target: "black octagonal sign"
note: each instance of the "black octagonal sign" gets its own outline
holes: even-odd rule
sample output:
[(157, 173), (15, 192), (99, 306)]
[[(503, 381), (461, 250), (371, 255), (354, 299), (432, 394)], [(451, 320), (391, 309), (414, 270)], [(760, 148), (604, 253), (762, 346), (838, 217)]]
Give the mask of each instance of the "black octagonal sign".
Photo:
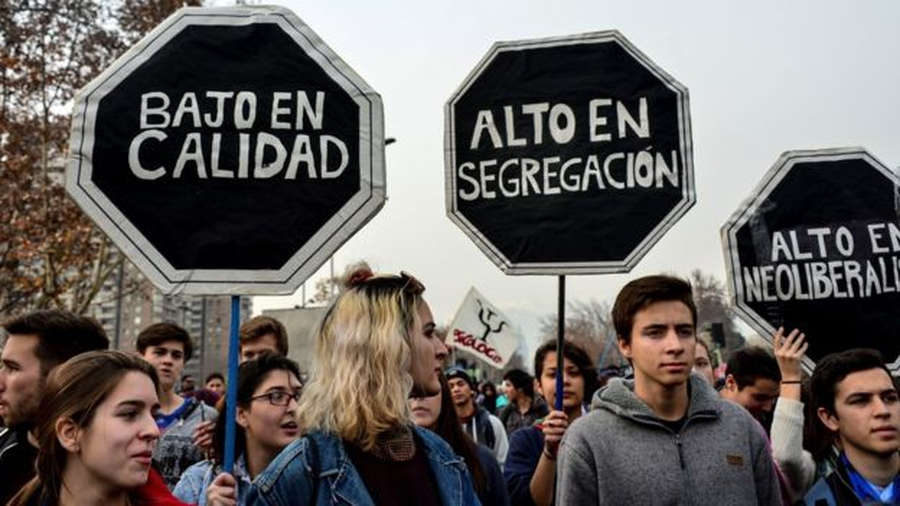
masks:
[(788, 151), (781, 156), (751, 195), (723, 226), (722, 237), (731, 290), (738, 313), (769, 341), (776, 328), (782, 326), (788, 331), (796, 327), (805, 333), (809, 344), (805, 364), (809, 369), (826, 354), (858, 347), (878, 348), (894, 371), (900, 367), (900, 213), (900, 180), (884, 165), (860, 147), (809, 151)]
[(567, 37), (496, 43), (446, 104), (445, 151), (447, 214), (506, 274), (584, 274), (628, 271), (695, 202), (688, 97), (687, 89), (657, 66), (615, 30)]
[(142, 271), (164, 292), (227, 294), (291, 293), (379, 210), (384, 202), (383, 120), (381, 98), (291, 11), (275, 7), (216, 9), (184, 8), (169, 18), (78, 94), (74, 109), (67, 191)]

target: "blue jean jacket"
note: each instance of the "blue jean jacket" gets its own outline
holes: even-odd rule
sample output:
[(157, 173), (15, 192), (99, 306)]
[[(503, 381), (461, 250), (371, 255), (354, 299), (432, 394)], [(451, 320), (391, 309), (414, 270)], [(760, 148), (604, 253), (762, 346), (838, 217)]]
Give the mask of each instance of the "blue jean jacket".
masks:
[[(209, 486), (223, 469), (209, 460), (203, 460), (192, 465), (185, 470), (172, 493), (175, 497), (183, 502), (200, 506), (206, 506), (207, 502), (206, 493)], [(235, 460), (232, 474), (237, 481), (237, 505), (242, 506), (247, 505), (246, 496), (251, 484), (249, 473), (246, 468), (245, 458), (243, 454)]]
[[(284, 506), (295, 505), (326, 506), (346, 505), (357, 506), (375, 506), (362, 479), (351, 462), (342, 443), (336, 436), (320, 432), (313, 432), (287, 446), (255, 480), (247, 498), (247, 505)], [(444, 506), (480, 506), (464, 461), (456, 455), (445, 441), (429, 430), (416, 427), (416, 433), (423, 445), (433, 475), (437, 484), (439, 496)], [(309, 438), (314, 438), (318, 456), (318, 484), (313, 483), (313, 466), (316, 459), (309, 459)]]

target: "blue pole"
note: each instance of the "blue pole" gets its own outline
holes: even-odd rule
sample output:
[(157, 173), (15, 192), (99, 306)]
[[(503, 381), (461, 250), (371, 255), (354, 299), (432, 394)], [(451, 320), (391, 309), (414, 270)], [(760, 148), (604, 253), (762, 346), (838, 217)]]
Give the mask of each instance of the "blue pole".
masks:
[(555, 410), (561, 411), (563, 406), (563, 382), (564, 356), (563, 352), (564, 348), (565, 316), (565, 276), (560, 274), (559, 279), (558, 314), (557, 358), (556, 383), (556, 389)]
[(226, 424), (224, 458), (224, 471), (232, 474), (235, 457), (236, 409), (238, 358), (238, 335), (240, 312), (240, 296), (234, 294), (231, 299), (231, 320), (228, 353), (228, 374), (226, 396)]

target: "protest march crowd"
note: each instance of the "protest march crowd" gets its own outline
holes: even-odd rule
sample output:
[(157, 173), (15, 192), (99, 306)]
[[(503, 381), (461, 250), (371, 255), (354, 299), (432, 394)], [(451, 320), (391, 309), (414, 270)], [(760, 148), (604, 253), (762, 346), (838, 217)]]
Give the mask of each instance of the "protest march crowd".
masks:
[[(476, 383), (468, 370), (448, 364), (448, 350), (438, 333), (420, 281), (408, 274), (376, 274), (360, 263), (346, 273), (343, 287), (315, 331), (316, 354), (308, 379), (287, 356), (288, 340), (284, 325), (268, 316), (256, 316), (241, 325), (236, 407), (224, 405), (224, 375), (213, 373), (201, 384), (181, 374), (194, 349), (187, 331), (171, 323), (154, 323), (139, 334), (134, 352), (112, 351), (102, 328), (94, 320), (55, 310), (34, 311), (5, 321), (0, 377), (0, 505), (183, 504), (216, 505), (559, 505), (626, 504), (821, 505), (895, 504), (900, 501), (900, 404), (894, 382), (878, 351), (853, 348), (821, 359), (809, 378), (800, 366), (808, 344), (801, 330), (778, 330), (772, 338), (774, 351), (752, 346), (733, 351), (721, 379), (714, 376), (708, 344), (697, 338), (697, 312), (689, 282), (662, 274), (634, 279), (620, 290), (611, 311), (619, 348), (634, 372), (626, 377), (598, 373), (591, 356), (574, 343), (546, 342), (534, 353), (534, 376), (517, 368), (504, 373), (502, 386)], [(236, 410), (235, 466), (232, 473), (222, 471), (227, 409)], [(556, 409), (557, 353), (564, 355), (562, 409)]]

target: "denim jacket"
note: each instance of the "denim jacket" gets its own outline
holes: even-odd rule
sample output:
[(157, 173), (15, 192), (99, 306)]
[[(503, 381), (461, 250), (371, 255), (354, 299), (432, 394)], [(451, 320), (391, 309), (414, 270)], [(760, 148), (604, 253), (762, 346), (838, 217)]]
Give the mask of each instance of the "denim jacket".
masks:
[[(352, 464), (342, 443), (335, 435), (319, 432), (313, 432), (287, 446), (254, 481), (247, 499), (247, 505), (284, 506), (294, 505), (327, 506), (345, 505), (358, 506), (375, 506), (362, 479)], [(415, 427), (416, 434), (422, 443), (436, 483), (441, 501), (444, 506), (480, 506), (463, 459), (455, 454), (448, 444), (430, 430)], [(310, 458), (310, 437), (314, 440), (317, 455)], [(317, 469), (318, 483), (313, 482), (314, 465)]]
[[(217, 475), (223, 471), (222, 467), (214, 464), (212, 460), (204, 460), (190, 466), (182, 475), (180, 480), (172, 492), (174, 496), (183, 502), (200, 506), (207, 506), (206, 491)], [(247, 504), (246, 497), (250, 487), (251, 481), (245, 462), (244, 454), (234, 461), (233, 475), (237, 483), (237, 504), (241, 506)]]

